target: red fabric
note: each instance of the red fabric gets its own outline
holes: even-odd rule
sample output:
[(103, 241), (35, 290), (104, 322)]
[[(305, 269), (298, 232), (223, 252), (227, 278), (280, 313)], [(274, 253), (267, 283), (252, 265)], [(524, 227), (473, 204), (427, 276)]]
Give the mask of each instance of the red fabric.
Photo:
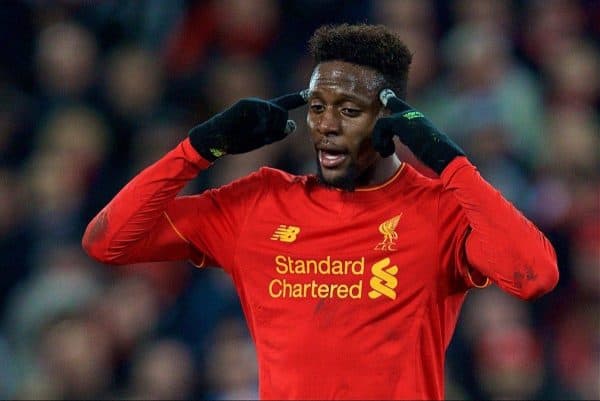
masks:
[(472, 164), (464, 157), (458, 157), (442, 172), (441, 179), (446, 189), (450, 191), (460, 204), (468, 219), (472, 230), (466, 244), (466, 253), (467, 259), (472, 268), (489, 278), (502, 289), (522, 299), (533, 299), (547, 292), (555, 287), (558, 281), (558, 271), (555, 252), (547, 238), (511, 204), (503, 198), (499, 192), (483, 179)]
[[(520, 216), (503, 209), (505, 201), (487, 184), (471, 172), (469, 161), (457, 161), (441, 180), (424, 177), (407, 164), (386, 184), (349, 193), (318, 186), (314, 177), (296, 177), (268, 167), (221, 188), (195, 195), (174, 198), (183, 185), (208, 164), (185, 142), (132, 180), (88, 226), (83, 245), (96, 259), (111, 263), (131, 263), (139, 261), (192, 258), (195, 262), (221, 265), (234, 280), (258, 352), (260, 396), (264, 399), (443, 399), (444, 357), (467, 289), (481, 283), (472, 275), (478, 271), (496, 280), (517, 271), (522, 262), (514, 254), (504, 260), (500, 255), (505, 249), (487, 251), (497, 257), (492, 261), (475, 246), (492, 234), (496, 240), (488, 244), (506, 246), (519, 237), (504, 237), (508, 231), (489, 231), (496, 226), (480, 222), (500, 216), (509, 224), (519, 226), (518, 232), (542, 241), (529, 249), (535, 260), (547, 261), (545, 239), (526, 230), (538, 231)], [(531, 265), (537, 277), (544, 278), (552, 267), (540, 263)], [(484, 202), (484, 206), (474, 207), (472, 201)]]
[(210, 163), (199, 156), (187, 139), (154, 164), (143, 171), (126, 185), (111, 201), (107, 206), (100, 211), (88, 225), (83, 238), (83, 245), (90, 256), (104, 263), (121, 265), (135, 263), (190, 259), (196, 263), (203, 259), (173, 229), (163, 212), (188, 181), (196, 177), (199, 171), (208, 167)]

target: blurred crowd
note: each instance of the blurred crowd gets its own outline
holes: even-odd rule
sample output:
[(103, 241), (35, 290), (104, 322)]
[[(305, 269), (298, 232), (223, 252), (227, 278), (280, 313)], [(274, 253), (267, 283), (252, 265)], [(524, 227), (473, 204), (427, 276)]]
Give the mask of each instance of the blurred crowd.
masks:
[[(0, 271), (0, 399), (256, 399), (257, 393), (255, 352), (231, 281), (220, 269), (197, 270), (188, 263), (152, 263), (119, 267), (102, 266), (85, 256), (79, 243), (86, 224), (133, 175), (181, 141), (191, 127), (245, 96), (268, 98), (306, 87), (312, 66), (305, 44), (314, 29), (324, 23), (351, 22), (382, 23), (399, 32), (414, 53), (407, 99), (462, 146), (483, 175), (545, 232), (557, 250), (561, 279), (556, 290), (531, 304), (515, 300), (494, 287), (470, 292), (448, 355), (447, 397), (453, 399), (600, 399), (600, 23), (599, 0), (230, 0), (208, 1), (174, 0), (56, 0), (1, 1), (0, 6)], [(224, 158), (183, 190), (191, 194), (225, 183), (267, 164), (295, 173), (313, 172), (314, 159), (302, 110), (292, 112), (300, 131), (274, 145), (243, 155)], [(405, 148), (398, 151), (419, 168), (423, 168)]]

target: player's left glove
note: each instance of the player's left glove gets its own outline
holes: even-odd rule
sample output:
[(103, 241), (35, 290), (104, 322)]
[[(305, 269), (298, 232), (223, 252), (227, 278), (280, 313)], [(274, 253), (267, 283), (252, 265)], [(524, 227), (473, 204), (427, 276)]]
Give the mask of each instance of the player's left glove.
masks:
[(456, 157), (465, 155), (462, 149), (457, 145), (445, 134), (439, 130), (421, 113), (397, 97), (391, 89), (385, 89), (380, 92), (380, 101), (393, 113), (389, 116), (380, 118), (374, 127), (372, 140), (374, 148), (384, 157), (392, 155), (395, 150), (393, 139), (395, 135), (414, 153), (416, 157), (439, 174), (443, 171), (446, 166)]

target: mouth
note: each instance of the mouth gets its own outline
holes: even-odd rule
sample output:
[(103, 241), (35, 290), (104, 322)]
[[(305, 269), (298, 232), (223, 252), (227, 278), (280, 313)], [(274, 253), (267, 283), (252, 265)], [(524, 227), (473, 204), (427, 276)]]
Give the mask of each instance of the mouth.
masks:
[(320, 165), (324, 168), (333, 169), (341, 165), (346, 160), (348, 156), (347, 152), (340, 149), (330, 148), (318, 148), (318, 157)]

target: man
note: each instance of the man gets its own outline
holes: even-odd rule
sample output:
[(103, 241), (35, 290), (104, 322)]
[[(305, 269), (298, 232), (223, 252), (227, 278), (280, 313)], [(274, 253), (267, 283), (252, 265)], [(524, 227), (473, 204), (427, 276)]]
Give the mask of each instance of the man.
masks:
[[(459, 147), (421, 115), (393, 94), (405, 97), (410, 54), (404, 43), (382, 26), (341, 25), (318, 28), (309, 42), (315, 64), (308, 90), (273, 100), (245, 99), (191, 130), (187, 139), (128, 183), (89, 225), (82, 243), (89, 255), (104, 263), (124, 264), (148, 261), (189, 259), (198, 266), (219, 265), (233, 278), (258, 353), (260, 397), (266, 399), (443, 399), (444, 357), (467, 289), (493, 284), (522, 299), (532, 299), (552, 289), (559, 280), (554, 250), (546, 238), (475, 171)], [(183, 186), (223, 155), (247, 152), (282, 138), (292, 129), (287, 110), (303, 105), (308, 102), (307, 120), (317, 157), (317, 175), (295, 176), (268, 167), (223, 187), (192, 196), (176, 197)], [(440, 175), (439, 179), (425, 178), (393, 154), (395, 135), (423, 162)]]

